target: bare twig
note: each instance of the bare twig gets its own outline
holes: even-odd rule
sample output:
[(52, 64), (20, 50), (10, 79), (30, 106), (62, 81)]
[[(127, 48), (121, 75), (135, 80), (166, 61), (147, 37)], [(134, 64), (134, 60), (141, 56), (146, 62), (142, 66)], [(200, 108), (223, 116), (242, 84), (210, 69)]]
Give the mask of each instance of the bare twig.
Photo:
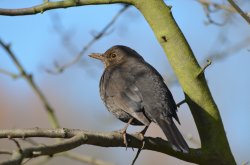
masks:
[(134, 165), (134, 164), (139, 156), (141, 152), (144, 148), (145, 144), (144, 136), (149, 127), (150, 126), (146, 126), (139, 134), (140, 134), (142, 141), (142, 146), (140, 149), (139, 147), (135, 157), (132, 162), (132, 165)]
[(12, 141), (16, 144), (16, 145), (18, 149), (19, 152), (22, 152), (22, 150), (21, 146), (17, 140), (10, 137), (7, 138)]
[[(243, 12), (236, 3), (232, 0), (228, 0), (228, 2), (232, 5), (221, 4), (214, 2), (213, 2), (209, 0), (195, 0), (198, 2), (203, 6), (206, 16), (208, 20), (208, 23), (210, 23), (221, 26), (222, 25), (223, 25), (229, 20), (224, 20), (224, 22), (220, 23), (217, 22), (212, 19), (210, 15), (212, 12), (222, 10), (226, 11), (230, 13), (239, 13), (249, 24), (250, 18), (250, 13), (248, 12)], [(215, 10), (212, 10), (213, 9)]]
[(10, 45), (5, 43), (0, 39), (0, 44), (2, 47), (7, 53), (12, 60), (13, 62), (16, 66), (19, 71), (21, 76), (26, 80), (35, 92), (43, 104), (47, 113), (50, 122), (53, 128), (59, 128), (59, 123), (57, 118), (54, 112), (54, 110), (42, 92), (34, 81), (32, 75), (27, 73), (24, 68), (16, 57), (14, 53), (12, 51)]
[(196, 0), (203, 5), (207, 6), (211, 6), (216, 9), (221, 9), (225, 10), (229, 12), (236, 12), (236, 10), (232, 7), (228, 5), (221, 4), (213, 2), (209, 0)]
[[(5, 163), (11, 163), (19, 161), (24, 158), (28, 158), (37, 156), (48, 155), (53, 155), (57, 153), (69, 150), (77, 147), (83, 144), (87, 144), (99, 146), (104, 147), (125, 147), (123, 141), (123, 137), (121, 133), (117, 132), (104, 133), (100, 132), (93, 132), (81, 130), (73, 129), (46, 129), (35, 128), (31, 129), (12, 129), (0, 130), (0, 138), (8, 138), (9, 135), (13, 138), (34, 137), (60, 138), (66, 139), (69, 138), (69, 140), (61, 141), (56, 144), (44, 146), (35, 146), (27, 148), (23, 148), (23, 152), (19, 153), (15, 152), (12, 160)], [(128, 134), (127, 136), (131, 141), (128, 146), (134, 148), (141, 148), (142, 141), (146, 141), (143, 149), (155, 151), (167, 154), (171, 156), (174, 156), (180, 159), (191, 162), (195, 161), (198, 162), (202, 161), (203, 157), (201, 149), (190, 149), (190, 152), (188, 153), (177, 152), (172, 149), (170, 143), (160, 138), (144, 137), (143, 140), (140, 133), (136, 133), (134, 134)]]
[(4, 74), (13, 78), (14, 79), (22, 77), (22, 76), (11, 72), (3, 69), (0, 69), (0, 73), (3, 74)]
[(0, 150), (0, 154), (12, 155), (11, 154), (13, 153), (7, 150)]
[(131, 165), (134, 165), (136, 161), (139, 156), (140, 152), (141, 154), (142, 148), (139, 148), (134, 159), (133, 160)]
[[(200, 63), (205, 64), (207, 63), (207, 59), (210, 59), (214, 62), (212, 63), (217, 62), (229, 57), (230, 55), (234, 55), (237, 52), (249, 46), (250, 38), (250, 37), (247, 38), (232, 46), (228, 47), (225, 49), (221, 51), (215, 52), (208, 55), (207, 54), (206, 58)], [(174, 74), (167, 76), (167, 82), (168, 86), (172, 86), (178, 83)]]
[(69, 152), (65, 152), (61, 154), (59, 155), (61, 155), (68, 158), (75, 160), (79, 160), (78, 161), (94, 165), (114, 165), (114, 164), (100, 160), (96, 159), (95, 157), (83, 155), (81, 154)]
[(224, 26), (225, 25), (227, 21), (219, 22), (216, 21), (212, 19), (212, 18), (209, 11), (208, 11), (207, 7), (204, 7), (204, 9), (208, 22), (205, 22), (205, 24), (213, 24), (219, 26)]
[[(214, 62), (217, 62), (222, 60), (230, 56), (230, 55), (234, 55), (237, 52), (247, 47), (249, 47), (250, 37), (247, 38), (239, 42), (232, 46), (230, 46), (225, 49), (224, 50), (209, 54), (210, 55), (206, 56), (206, 59), (210, 59)], [(206, 60), (203, 60), (202, 63), (206, 63)]]
[(186, 101), (185, 99), (176, 104), (177, 107), (179, 107), (183, 104), (187, 102)]
[(212, 61), (208, 59), (206, 62), (205, 66), (201, 69), (197, 75), (197, 77), (198, 77), (203, 74), (207, 67), (211, 65), (212, 63)]
[(30, 158), (26, 159), (26, 160), (22, 162), (22, 165), (26, 164), (27, 163), (33, 159), (31, 158)]
[(232, 6), (242, 17), (243, 18), (247, 21), (250, 26), (250, 17), (244, 12), (242, 10), (234, 1), (235, 0), (228, 0), (228, 1)]
[(31, 158), (40, 156), (45, 155), (52, 155), (61, 152), (70, 150), (84, 143), (87, 139), (87, 137), (82, 134), (78, 134), (80, 135), (75, 135), (75, 136), (67, 140), (58, 142), (59, 143), (51, 145), (43, 146), (36, 146), (23, 149), (22, 152), (14, 152), (12, 155), (12, 159), (1, 163), (3, 164), (1, 165), (16, 164), (20, 164), (24, 158)]
[(54, 70), (46, 69), (47, 72), (53, 74), (61, 73), (62, 72), (67, 68), (75, 64), (80, 61), (80, 60), (85, 53), (86, 53), (89, 48), (101, 38), (107, 34), (107, 32), (110, 28), (117, 20), (121, 15), (123, 13), (129, 8), (129, 5), (124, 5), (115, 15), (107, 24), (100, 32), (94, 35), (93, 36), (93, 37), (82, 49), (71, 61), (63, 65), (59, 66), (58, 65), (58, 64), (55, 65), (56, 69), (57, 70)]
[(58, 1), (48, 2), (38, 5), (32, 7), (16, 9), (4, 9), (0, 8), (0, 15), (16, 16), (21, 15), (31, 15), (39, 13), (43, 14), (42, 13), (48, 10), (63, 8), (73, 7), (78, 6), (89, 5), (100, 4), (123, 3), (127, 4), (133, 2), (130, 0), (60, 0), (62, 1)]

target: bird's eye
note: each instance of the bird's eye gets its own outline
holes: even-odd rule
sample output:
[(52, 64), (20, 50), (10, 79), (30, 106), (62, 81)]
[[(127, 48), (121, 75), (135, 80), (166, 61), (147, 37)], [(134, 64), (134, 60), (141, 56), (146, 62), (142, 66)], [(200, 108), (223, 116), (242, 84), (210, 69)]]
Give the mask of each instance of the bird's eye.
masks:
[(115, 58), (116, 56), (115, 52), (114, 54), (113, 52), (111, 55), (112, 58)]

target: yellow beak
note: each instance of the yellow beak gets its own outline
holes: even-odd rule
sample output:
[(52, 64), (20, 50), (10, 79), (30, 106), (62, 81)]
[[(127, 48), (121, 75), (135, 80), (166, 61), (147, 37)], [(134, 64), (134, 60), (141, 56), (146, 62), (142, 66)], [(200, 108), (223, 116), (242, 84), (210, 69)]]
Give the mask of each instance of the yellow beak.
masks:
[(101, 54), (97, 53), (93, 53), (88, 56), (99, 60), (104, 61), (104, 56)]

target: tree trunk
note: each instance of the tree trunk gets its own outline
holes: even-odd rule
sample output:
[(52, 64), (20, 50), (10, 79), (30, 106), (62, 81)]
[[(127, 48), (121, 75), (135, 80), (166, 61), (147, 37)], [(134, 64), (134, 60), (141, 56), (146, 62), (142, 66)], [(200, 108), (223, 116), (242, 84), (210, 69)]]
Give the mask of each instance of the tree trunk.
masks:
[(236, 163), (230, 149), (219, 112), (217, 106), (214, 101), (209, 89), (202, 69), (199, 65), (189, 45), (174, 19), (171, 12), (171, 7), (167, 6), (162, 0), (148, 0), (146, 1), (135, 1), (134, 4), (145, 18), (151, 27), (158, 41), (164, 50), (173, 69), (180, 83), (185, 94), (186, 101), (191, 111), (200, 135), (202, 151), (201, 155), (202, 159), (195, 161), (194, 159), (193, 163), (208, 164), (236, 164)]

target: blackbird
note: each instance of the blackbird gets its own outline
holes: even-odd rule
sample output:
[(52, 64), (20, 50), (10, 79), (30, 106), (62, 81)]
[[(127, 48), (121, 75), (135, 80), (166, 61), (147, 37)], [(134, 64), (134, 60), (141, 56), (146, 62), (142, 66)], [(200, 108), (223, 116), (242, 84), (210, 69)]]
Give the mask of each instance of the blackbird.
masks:
[(110, 48), (104, 54), (94, 53), (88, 56), (101, 60), (105, 64), (105, 69), (101, 78), (99, 86), (101, 97), (107, 108), (114, 116), (127, 124), (123, 130), (125, 134), (124, 141), (127, 146), (126, 137), (126, 130), (129, 124), (134, 125), (141, 125), (148, 126), (152, 121), (158, 124), (164, 133), (174, 150), (177, 151), (187, 153), (189, 152), (189, 148), (183, 137), (177, 128), (173, 120), (173, 118), (180, 124), (178, 117), (176, 113), (177, 107), (172, 95), (158, 71), (145, 61), (137, 52), (130, 48), (122, 45), (118, 45)]

